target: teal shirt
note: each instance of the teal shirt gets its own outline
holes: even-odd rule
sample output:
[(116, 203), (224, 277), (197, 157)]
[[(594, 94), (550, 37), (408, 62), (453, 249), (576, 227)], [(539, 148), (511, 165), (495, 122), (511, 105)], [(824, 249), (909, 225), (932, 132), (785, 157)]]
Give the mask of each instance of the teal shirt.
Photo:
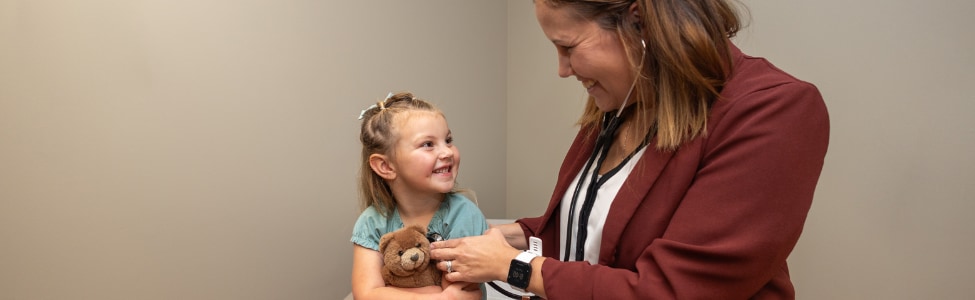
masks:
[[(486, 219), (473, 201), (458, 193), (450, 193), (428, 224), (427, 232), (437, 232), (445, 239), (449, 239), (470, 236), (481, 235), (489, 228)], [(356, 244), (366, 248), (378, 251), (380, 238), (385, 234), (404, 227), (398, 211), (394, 209), (392, 216), (385, 218), (372, 206), (368, 206), (359, 216), (354, 226), (351, 241)], [(486, 299), (488, 293), (486, 284), (481, 283), (480, 287), (483, 293), (481, 299)]]
[[(439, 233), (445, 239), (450, 239), (483, 234), (489, 228), (484, 216), (474, 202), (459, 193), (450, 193), (428, 224), (427, 231)], [(404, 226), (397, 209), (390, 217), (382, 217), (374, 207), (370, 206), (362, 212), (355, 223), (351, 240), (353, 243), (372, 250), (378, 251), (380, 238), (385, 234), (396, 230)]]

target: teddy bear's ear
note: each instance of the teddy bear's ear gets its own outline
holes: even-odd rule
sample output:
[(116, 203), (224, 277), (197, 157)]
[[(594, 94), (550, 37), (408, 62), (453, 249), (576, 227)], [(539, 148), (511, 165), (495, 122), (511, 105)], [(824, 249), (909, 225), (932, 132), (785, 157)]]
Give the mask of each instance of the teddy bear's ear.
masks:
[(379, 251), (380, 253), (384, 253), (390, 241), (392, 240), (393, 234), (389, 233), (382, 236), (380, 240), (379, 247)]

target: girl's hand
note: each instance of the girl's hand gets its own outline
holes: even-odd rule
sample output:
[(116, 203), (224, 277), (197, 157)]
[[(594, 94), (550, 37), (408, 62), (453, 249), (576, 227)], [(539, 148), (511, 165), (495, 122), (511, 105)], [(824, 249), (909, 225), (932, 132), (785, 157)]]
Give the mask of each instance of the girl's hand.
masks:
[(460, 282), (451, 282), (444, 280), (443, 282), (448, 284), (443, 288), (443, 292), (441, 294), (446, 299), (481, 300), (483, 290), (481, 291), (478, 283)]

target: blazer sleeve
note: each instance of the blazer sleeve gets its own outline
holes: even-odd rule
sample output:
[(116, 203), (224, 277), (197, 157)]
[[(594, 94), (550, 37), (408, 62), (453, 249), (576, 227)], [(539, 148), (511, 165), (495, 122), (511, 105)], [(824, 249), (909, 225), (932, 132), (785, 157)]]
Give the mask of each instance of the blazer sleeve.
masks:
[[(546, 292), (551, 299), (745, 299), (755, 297), (771, 282), (788, 278), (786, 259), (798, 241), (823, 164), (829, 137), (829, 120), (822, 97), (813, 85), (798, 80), (752, 91), (714, 106), (708, 134), (701, 138), (700, 163), (692, 181), (680, 200), (662, 236), (653, 240), (644, 249), (632, 269), (575, 262), (546, 261), (542, 268)], [(649, 197), (643, 201), (656, 201)]]

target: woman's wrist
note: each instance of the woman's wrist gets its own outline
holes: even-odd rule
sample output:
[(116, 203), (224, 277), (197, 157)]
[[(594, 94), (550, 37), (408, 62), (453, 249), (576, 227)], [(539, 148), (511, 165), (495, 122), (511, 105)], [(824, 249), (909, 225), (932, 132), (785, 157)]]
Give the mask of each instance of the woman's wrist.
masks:
[(515, 259), (522, 251), (514, 248), (509, 248), (502, 257), (503, 258), (499, 261), (500, 267), (499, 272), (495, 274), (495, 279), (500, 281), (507, 282), (508, 275), (510, 271), (510, 267), (511, 261)]
[(542, 277), (542, 268), (546, 259), (544, 256), (539, 256), (534, 259), (531, 263), (532, 267), (532, 273), (530, 282), (528, 290), (538, 296), (543, 298), (547, 298), (544, 288), (544, 280)]

